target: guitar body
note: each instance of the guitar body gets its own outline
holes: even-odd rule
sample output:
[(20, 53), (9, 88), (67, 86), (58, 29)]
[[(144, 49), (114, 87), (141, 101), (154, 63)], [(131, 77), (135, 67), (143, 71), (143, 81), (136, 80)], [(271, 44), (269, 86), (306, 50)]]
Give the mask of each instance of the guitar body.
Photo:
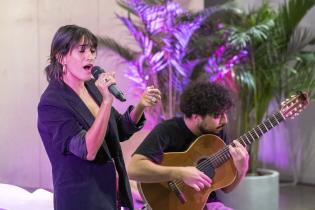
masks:
[[(185, 152), (181, 152), (165, 153), (161, 165), (166, 166), (194, 166), (207, 174), (212, 180), (212, 186), (205, 188), (198, 192), (184, 183), (180, 180), (174, 180), (170, 182), (158, 183), (138, 183), (139, 191), (148, 210), (202, 210), (211, 192), (224, 187), (228, 186), (233, 183), (236, 177), (236, 169), (225, 144), (220, 138), (214, 135), (207, 134), (199, 137), (194, 142)], [(299, 91), (298, 94), (291, 96), (291, 98), (285, 100), (282, 104), (280, 111), (276, 113), (237, 139), (243, 146), (249, 145), (265, 133), (277, 125), (285, 119), (289, 118), (293, 118), (299, 114), (309, 103), (308, 93)]]
[[(236, 179), (236, 169), (231, 158), (219, 167), (214, 169), (214, 175), (212, 178), (212, 187), (206, 187), (199, 192), (182, 182), (177, 185), (185, 198), (185, 202), (181, 202), (177, 195), (170, 188), (167, 182), (161, 183), (138, 183), (139, 192), (147, 206), (147, 209), (158, 210), (202, 210), (204, 207), (211, 192), (229, 185)], [(165, 153), (161, 165), (166, 166), (196, 166), (198, 162), (205, 158), (210, 156), (226, 146), (224, 142), (218, 137), (214, 135), (208, 134), (199, 137), (194, 142), (185, 152), (179, 152)]]

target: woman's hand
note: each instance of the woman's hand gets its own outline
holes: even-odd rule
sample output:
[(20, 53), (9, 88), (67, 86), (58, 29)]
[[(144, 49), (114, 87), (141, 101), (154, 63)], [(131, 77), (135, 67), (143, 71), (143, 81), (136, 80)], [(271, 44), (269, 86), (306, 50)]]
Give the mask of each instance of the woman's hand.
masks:
[(113, 72), (106, 72), (101, 74), (100, 74), (98, 78), (95, 83), (96, 86), (99, 90), (103, 97), (103, 102), (113, 103), (113, 95), (109, 92), (108, 87), (113, 84), (116, 84), (115, 75), (115, 73)]
[(156, 88), (152, 85), (153, 86), (148, 86), (143, 93), (140, 99), (140, 100), (139, 104), (143, 106), (144, 107), (151, 107), (155, 105), (160, 101), (161, 101), (161, 94), (160, 90)]
[(136, 124), (137, 124), (141, 117), (144, 111), (145, 107), (151, 107), (157, 104), (161, 99), (161, 93), (158, 89), (153, 86), (150, 86), (146, 88), (141, 97), (139, 102), (136, 106), (135, 109), (132, 110), (130, 114), (132, 121)]

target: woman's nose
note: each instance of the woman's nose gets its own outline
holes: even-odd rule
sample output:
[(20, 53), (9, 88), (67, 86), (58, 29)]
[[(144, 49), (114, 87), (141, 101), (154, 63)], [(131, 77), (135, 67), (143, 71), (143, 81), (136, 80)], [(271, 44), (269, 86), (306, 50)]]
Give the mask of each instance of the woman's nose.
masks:
[(91, 61), (95, 60), (96, 56), (96, 54), (95, 53), (88, 50), (86, 56), (86, 58), (90, 61)]

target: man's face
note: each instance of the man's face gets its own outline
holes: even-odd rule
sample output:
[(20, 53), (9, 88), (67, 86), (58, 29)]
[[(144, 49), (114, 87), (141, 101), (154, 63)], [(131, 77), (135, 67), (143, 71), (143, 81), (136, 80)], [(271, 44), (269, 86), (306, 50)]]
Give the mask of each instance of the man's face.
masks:
[(207, 115), (203, 117), (200, 116), (200, 120), (198, 122), (197, 126), (199, 130), (201, 133), (202, 134), (219, 133), (219, 131), (223, 129), (223, 128), (227, 123), (228, 121), (226, 113), (224, 113), (218, 116), (213, 116)]

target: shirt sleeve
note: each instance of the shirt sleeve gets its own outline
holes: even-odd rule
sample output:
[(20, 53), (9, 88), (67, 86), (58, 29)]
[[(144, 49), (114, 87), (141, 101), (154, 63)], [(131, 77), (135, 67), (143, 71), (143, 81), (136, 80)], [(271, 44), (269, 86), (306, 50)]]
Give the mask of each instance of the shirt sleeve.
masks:
[(85, 130), (81, 130), (80, 132), (71, 138), (69, 142), (68, 147), (66, 150), (67, 153), (69, 153), (73, 154), (78, 157), (82, 159), (86, 159), (87, 155), (87, 149), (85, 137), (86, 136), (86, 132)]
[(123, 141), (128, 139), (136, 132), (143, 128), (144, 124), (146, 119), (144, 114), (143, 113), (138, 123), (136, 125), (131, 119), (130, 114), (131, 112), (134, 108), (134, 106), (129, 106), (126, 112), (123, 114), (118, 113), (117, 110), (116, 111), (113, 107), (113, 113), (115, 116), (117, 123), (117, 125), (119, 132), (120, 141)]
[(153, 129), (143, 141), (133, 154), (139, 154), (145, 156), (154, 162), (158, 164), (160, 164), (163, 159), (164, 152), (165, 150), (169, 145), (169, 138), (165, 135), (165, 130), (163, 126), (159, 125)]

